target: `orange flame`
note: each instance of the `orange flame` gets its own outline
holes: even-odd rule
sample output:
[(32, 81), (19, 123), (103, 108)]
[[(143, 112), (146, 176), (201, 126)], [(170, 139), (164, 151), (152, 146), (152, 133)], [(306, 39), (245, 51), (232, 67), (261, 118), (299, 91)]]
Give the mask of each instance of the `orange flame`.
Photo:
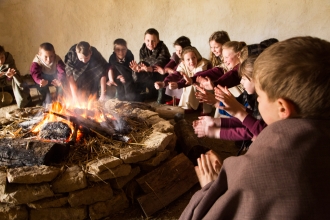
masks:
[[(49, 112), (54, 112), (62, 115), (66, 115), (70, 116), (70, 115), (67, 111), (67, 110), (78, 109), (82, 112), (80, 116), (94, 120), (99, 123), (105, 121), (107, 116), (109, 119), (113, 119), (113, 116), (109, 114), (103, 115), (103, 113), (96, 108), (93, 106), (95, 106), (96, 96), (90, 96), (87, 102), (71, 102), (62, 98), (61, 102), (57, 101), (52, 103), (49, 109)], [(32, 133), (36, 133), (40, 132), (42, 126), (47, 123), (52, 122), (63, 122), (67, 124), (68, 124), (71, 129), (71, 134), (69, 138), (70, 139), (74, 131), (74, 127), (73, 123), (69, 121), (57, 116), (53, 114), (46, 114), (42, 121), (32, 129)], [(80, 140), (82, 136), (82, 132), (78, 129), (77, 134), (77, 140)], [(92, 114), (94, 115), (89, 115), (90, 112), (94, 113)]]

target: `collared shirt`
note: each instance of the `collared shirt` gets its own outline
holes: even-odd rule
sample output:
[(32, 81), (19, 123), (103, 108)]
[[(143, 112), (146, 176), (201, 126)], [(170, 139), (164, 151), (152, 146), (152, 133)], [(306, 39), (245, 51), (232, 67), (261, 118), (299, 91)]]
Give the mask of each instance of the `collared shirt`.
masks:
[(125, 58), (121, 59), (120, 60), (117, 56), (117, 62), (122, 63), (124, 63), (125, 62)]

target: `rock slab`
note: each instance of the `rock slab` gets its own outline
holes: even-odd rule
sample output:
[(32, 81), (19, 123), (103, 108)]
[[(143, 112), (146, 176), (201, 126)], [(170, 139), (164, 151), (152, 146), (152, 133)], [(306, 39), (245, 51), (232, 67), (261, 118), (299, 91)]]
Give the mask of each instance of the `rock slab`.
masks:
[(30, 220), (57, 220), (82, 220), (87, 219), (87, 209), (84, 207), (80, 208), (52, 208), (32, 210), (30, 212)]
[(31, 184), (45, 182), (49, 182), (53, 180), (60, 172), (59, 168), (48, 166), (42, 165), (40, 166), (27, 166), (15, 168), (8, 169), (7, 174), (7, 178), (9, 183), (20, 183)]
[(72, 192), (69, 195), (68, 201), (71, 206), (71, 207), (75, 207), (83, 205), (89, 205), (97, 202), (104, 201), (111, 199), (113, 196), (113, 192), (111, 187), (110, 184), (102, 183), (86, 189)]
[(129, 207), (129, 203), (127, 198), (124, 192), (122, 192), (116, 195), (110, 200), (108, 200), (104, 202), (99, 202), (89, 206), (89, 215), (92, 220), (96, 219), (100, 219), (120, 211), (124, 209)]
[(47, 183), (43, 183), (41, 184), (32, 184), (28, 185), (22, 184), (11, 184), (7, 186), (6, 191), (4, 194), (0, 195), (0, 202), (5, 203), (15, 204), (16, 205), (29, 203), (41, 199), (49, 197), (51, 197), (55, 194), (51, 191), (49, 184)]
[(69, 192), (81, 189), (87, 187), (87, 183), (85, 174), (79, 166), (72, 166), (74, 167), (70, 167), (56, 179), (53, 183), (53, 184), (52, 188), (55, 193), (60, 193)]

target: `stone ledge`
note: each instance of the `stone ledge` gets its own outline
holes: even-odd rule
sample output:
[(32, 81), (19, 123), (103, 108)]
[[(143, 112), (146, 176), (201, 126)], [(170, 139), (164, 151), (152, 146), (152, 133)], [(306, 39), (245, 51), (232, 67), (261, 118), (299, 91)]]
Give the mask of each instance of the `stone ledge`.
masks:
[(48, 166), (42, 165), (40, 166), (29, 166), (14, 168), (8, 169), (7, 174), (7, 178), (9, 183), (20, 183), (31, 184), (45, 182), (49, 182), (53, 180), (60, 172), (59, 168)]

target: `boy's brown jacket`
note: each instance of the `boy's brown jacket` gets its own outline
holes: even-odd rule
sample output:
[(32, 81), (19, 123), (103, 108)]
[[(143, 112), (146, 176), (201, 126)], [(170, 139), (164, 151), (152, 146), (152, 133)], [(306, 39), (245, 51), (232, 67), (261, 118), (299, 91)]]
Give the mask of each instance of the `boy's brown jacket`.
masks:
[(330, 177), (329, 173), (330, 167), (330, 120), (295, 119), (287, 119), (273, 123), (263, 130), (244, 156), (226, 158), (217, 180), (207, 185), (195, 194), (179, 219), (288, 219), (330, 219), (330, 210), (328, 206), (330, 195)]

